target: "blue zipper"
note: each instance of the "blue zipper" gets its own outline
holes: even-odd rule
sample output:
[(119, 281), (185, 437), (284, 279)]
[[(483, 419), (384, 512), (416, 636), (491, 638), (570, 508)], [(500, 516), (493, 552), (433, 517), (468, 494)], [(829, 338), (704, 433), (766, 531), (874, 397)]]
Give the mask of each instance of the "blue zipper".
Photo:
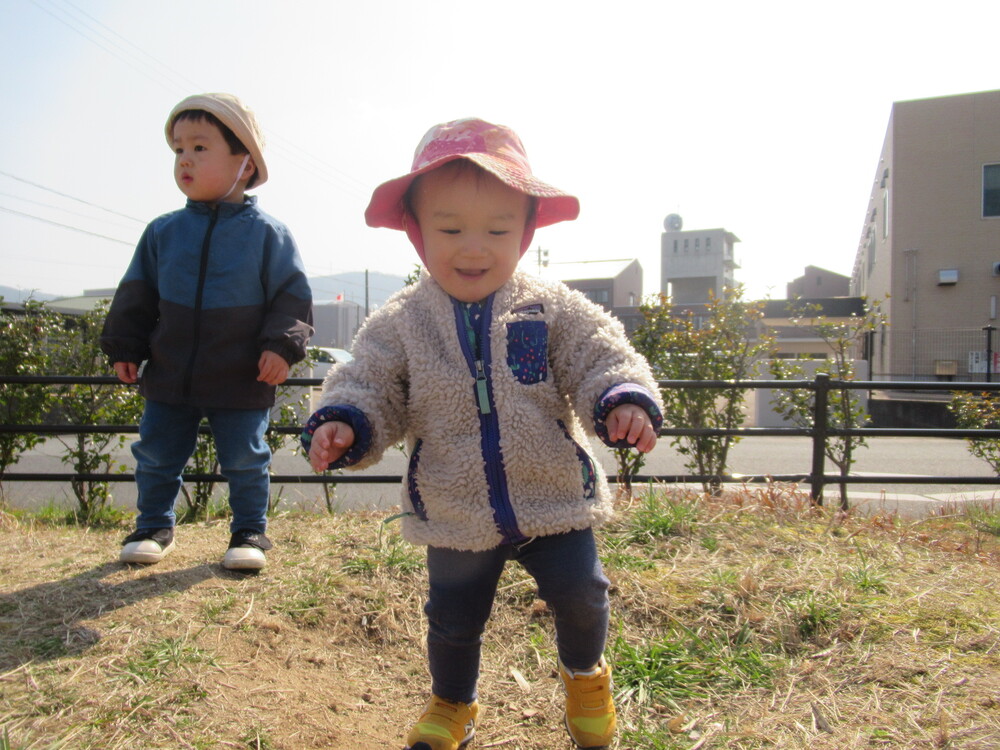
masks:
[(490, 361), (490, 342), (489, 331), (494, 296), (490, 295), (484, 302), (478, 334), (479, 350), (474, 352), (466, 334), (467, 312), (462, 304), (453, 300), (460, 344), (472, 376), (475, 380), (474, 388), (479, 411), (481, 439), (481, 448), (485, 464), (490, 504), (494, 512), (494, 517), (504, 541), (512, 544), (527, 539), (520, 531), (510, 502), (499, 438), (499, 424), (493, 398), (489, 368), (484, 364)]

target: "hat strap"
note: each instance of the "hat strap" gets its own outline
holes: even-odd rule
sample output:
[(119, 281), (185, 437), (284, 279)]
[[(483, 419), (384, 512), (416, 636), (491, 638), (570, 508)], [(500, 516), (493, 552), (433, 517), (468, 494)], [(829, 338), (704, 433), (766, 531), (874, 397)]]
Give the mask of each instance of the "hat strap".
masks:
[(225, 202), (225, 199), (229, 197), (233, 193), (241, 179), (242, 173), (247, 165), (251, 155), (248, 152), (244, 157), (238, 170), (234, 181), (230, 188), (219, 200), (221, 202)]

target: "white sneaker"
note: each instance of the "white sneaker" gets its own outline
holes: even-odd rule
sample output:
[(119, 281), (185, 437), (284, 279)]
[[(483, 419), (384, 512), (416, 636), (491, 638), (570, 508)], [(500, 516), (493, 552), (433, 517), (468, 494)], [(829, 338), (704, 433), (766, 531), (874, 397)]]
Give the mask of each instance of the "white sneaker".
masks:
[(124, 541), (119, 557), (119, 561), (124, 563), (147, 564), (156, 564), (174, 548), (174, 537), (173, 528), (161, 528), (159, 529), (150, 529), (138, 530), (129, 535)]
[(222, 562), (223, 567), (230, 570), (259, 570), (265, 567), (266, 563), (265, 551), (272, 548), (272, 543), (263, 533), (249, 530), (240, 530), (232, 534), (229, 547), (226, 552)]

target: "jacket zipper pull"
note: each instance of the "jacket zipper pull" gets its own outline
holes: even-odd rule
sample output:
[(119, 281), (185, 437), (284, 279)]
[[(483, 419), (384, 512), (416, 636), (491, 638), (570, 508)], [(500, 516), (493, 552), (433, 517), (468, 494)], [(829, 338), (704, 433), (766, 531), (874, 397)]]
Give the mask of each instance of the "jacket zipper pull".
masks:
[(476, 381), (476, 387), (477, 399), (481, 414), (488, 414), (491, 412), (489, 403), (486, 378), (482, 360), (476, 360), (476, 370), (477, 374)]

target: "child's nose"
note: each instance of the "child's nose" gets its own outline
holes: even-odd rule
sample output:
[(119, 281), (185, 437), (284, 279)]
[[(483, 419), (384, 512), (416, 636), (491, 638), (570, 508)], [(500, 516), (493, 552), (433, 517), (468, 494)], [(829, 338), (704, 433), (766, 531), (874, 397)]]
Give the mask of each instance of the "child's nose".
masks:
[(489, 236), (472, 233), (469, 233), (464, 247), (466, 254), (475, 255), (481, 255), (487, 253), (488, 242)]

